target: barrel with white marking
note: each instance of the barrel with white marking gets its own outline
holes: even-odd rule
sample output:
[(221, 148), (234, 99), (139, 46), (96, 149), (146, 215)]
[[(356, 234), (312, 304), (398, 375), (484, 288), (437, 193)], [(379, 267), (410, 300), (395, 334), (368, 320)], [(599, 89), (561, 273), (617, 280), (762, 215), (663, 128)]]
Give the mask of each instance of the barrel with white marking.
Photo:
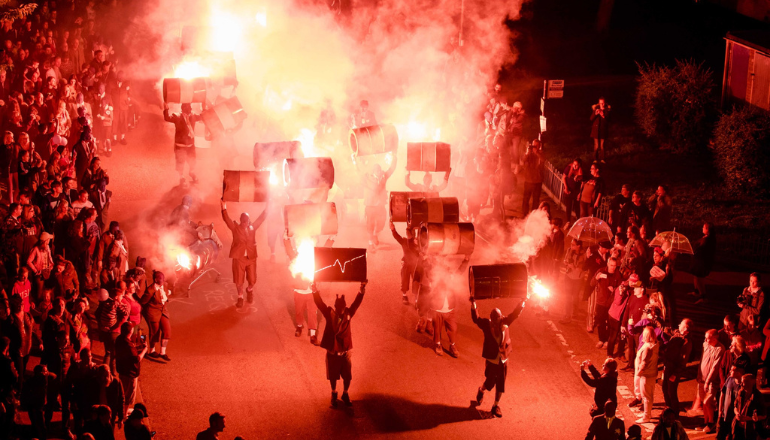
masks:
[(239, 171), (225, 170), (223, 181), (223, 200), (235, 202), (264, 202), (268, 199), (270, 171)]
[(420, 227), (419, 242), (420, 246), (423, 252), (430, 255), (471, 255), (475, 247), (475, 230), (472, 223), (425, 223)]
[(393, 222), (407, 222), (407, 213), (409, 200), (415, 198), (437, 198), (439, 193), (431, 192), (390, 192), (390, 217)]
[(306, 237), (324, 235), (336, 235), (338, 230), (338, 222), (336, 209), (336, 205), (332, 202), (325, 203), (315, 203), (288, 205), (284, 205), (284, 216), (285, 226), (288, 231), (289, 236), (295, 236)]
[(169, 103), (204, 103), (206, 100), (207, 85), (206, 78), (194, 78), (190, 79), (180, 78), (164, 78), (163, 83), (163, 94), (164, 102)]
[(349, 135), (349, 144), (352, 151), (356, 156), (361, 156), (386, 153), (396, 151), (398, 144), (398, 133), (393, 125), (385, 124), (387, 125), (377, 125), (352, 129)]
[(459, 222), (459, 203), (457, 197), (437, 197), (433, 198), (413, 198), (409, 199), (407, 209), (407, 222), (413, 226), (418, 226), (423, 223), (455, 223)]
[(201, 114), (203, 122), (209, 131), (215, 136), (223, 134), (225, 131), (234, 129), (246, 119), (247, 115), (243, 109), (237, 97), (232, 97), (216, 105), (212, 108), (204, 110)]
[(310, 158), (306, 158), (284, 159), (283, 173), (284, 183), (288, 188), (295, 189), (322, 188), (331, 188), (334, 183), (334, 166), (331, 158), (325, 157), (314, 157)]
[(411, 171), (440, 172), (449, 172), (451, 165), (451, 148), (449, 144), (440, 142), (435, 142), (413, 143), (407, 143), (407, 159), (406, 170)]
[(366, 249), (360, 248), (344, 248), (322, 247), (314, 247), (314, 282), (362, 282), (367, 280), (367, 270)]
[(528, 271), (526, 265), (522, 263), (508, 264), (486, 265), (471, 266), (469, 269), (469, 288), (471, 297), (478, 299), (503, 298), (519, 298), (526, 299), (528, 291)]

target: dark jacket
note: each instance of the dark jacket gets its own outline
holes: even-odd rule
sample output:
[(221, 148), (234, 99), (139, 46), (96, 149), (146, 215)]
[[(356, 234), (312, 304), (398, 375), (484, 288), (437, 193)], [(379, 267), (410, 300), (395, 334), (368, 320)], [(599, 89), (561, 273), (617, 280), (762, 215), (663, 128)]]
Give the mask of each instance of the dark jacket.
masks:
[(610, 112), (610, 106), (606, 105), (604, 110), (604, 114), (597, 114), (598, 104), (594, 104), (592, 107), (592, 114), (590, 119), (592, 123), (591, 134), (591, 138), (605, 139), (607, 138), (608, 130), (608, 123)]
[(692, 350), (692, 339), (690, 334), (684, 336), (677, 330), (664, 346), (662, 354), (664, 369), (664, 375), (681, 377), (683, 375)]
[(79, 292), (79, 280), (74, 265), (69, 261), (65, 261), (65, 265), (64, 270), (60, 273), (52, 270), (52, 275), (55, 279), (56, 283), (56, 288), (55, 293), (57, 297), (60, 296), (69, 297), (74, 293)]
[(394, 238), (399, 244), (402, 248), (403, 254), (402, 260), (405, 267), (414, 268), (417, 263), (419, 258), (417, 246), (414, 243), (414, 241), (402, 236), (395, 230), (393, 230), (392, 234)]
[(594, 409), (603, 414), (605, 403), (609, 400), (617, 404), (617, 373), (613, 372), (603, 375), (591, 364), (589, 368), (592, 377), (591, 378), (585, 370), (581, 370), (581, 377), (586, 384), (596, 389), (594, 396)]
[(608, 428), (607, 416), (603, 415), (594, 417), (585, 438), (587, 440), (625, 440), (625, 426), (624, 421), (616, 417), (615, 417)]
[(229, 216), (226, 210), (222, 209), (222, 218), (232, 233), (233, 239), (228, 258), (239, 259), (245, 258), (252, 261), (257, 260), (256, 231), (265, 219), (267, 214), (267, 207), (255, 221), (250, 223), (246, 229), (240, 225), (234, 222)]
[(174, 135), (175, 148), (180, 147), (194, 147), (195, 139), (194, 127), (197, 122), (202, 121), (201, 115), (191, 114), (186, 118), (183, 114), (170, 114), (167, 108), (163, 113), (165, 122), (172, 122), (175, 126), (175, 137)]
[(690, 273), (694, 276), (703, 278), (709, 275), (714, 262), (716, 251), (716, 237), (713, 232), (710, 231), (708, 236), (704, 236), (696, 242), (695, 242), (693, 247), (694, 253), (690, 269)]
[(508, 328), (511, 324), (521, 313), (524, 307), (523, 301), (512, 313), (502, 318), (501, 321), (504, 330), (503, 335), (503, 340), (499, 345), (496, 339), (493, 332), (490, 319), (479, 317), (475, 307), (471, 307), (472, 320), (483, 332), (484, 336), (484, 340), (482, 353), (482, 357), (489, 360), (496, 360), (499, 354), (502, 359), (507, 359), (512, 351), (510, 336)]
[(350, 307), (346, 307), (342, 313), (338, 315), (334, 309), (325, 305), (318, 291), (314, 290), (312, 294), (315, 303), (318, 309), (325, 318), (325, 327), (324, 332), (320, 346), (330, 352), (344, 352), (353, 349), (351, 327), (351, 320), (362, 302), (364, 295), (363, 288), (357, 295)]

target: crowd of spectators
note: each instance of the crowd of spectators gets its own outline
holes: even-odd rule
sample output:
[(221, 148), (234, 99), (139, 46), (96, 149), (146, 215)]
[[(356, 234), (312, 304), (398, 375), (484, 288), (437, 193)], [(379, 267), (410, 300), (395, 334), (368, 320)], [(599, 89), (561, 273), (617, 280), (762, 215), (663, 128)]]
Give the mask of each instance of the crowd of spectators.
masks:
[[(121, 58), (103, 34), (110, 22), (101, 18), (115, 7), (115, 2), (68, 0), (57, 2), (40, 2), (30, 14), (0, 23), (0, 125), (3, 131), (3, 144), (0, 148), (0, 193), (5, 211), (0, 238), (0, 438), (32, 437), (42, 439), (61, 434), (66, 438), (114, 439), (114, 429), (125, 426), (126, 439), (151, 439), (146, 423), (147, 409), (140, 403), (134, 405), (141, 360), (145, 355), (167, 361), (168, 326), (161, 332), (166, 297), (162, 274), (156, 274), (150, 283), (160, 282), (149, 296), (143, 257), (129, 270), (127, 238), (117, 222), (110, 220), (110, 176), (101, 166), (99, 155), (110, 155), (115, 144), (127, 144), (126, 134), (138, 121), (130, 97), (130, 84), (117, 67)], [(135, 330), (143, 314), (150, 325), (149, 341)], [(105, 352), (101, 360), (91, 351), (98, 346)], [(20, 423), (24, 412), (28, 413), (30, 425)], [(61, 424), (51, 423), (58, 411), (61, 415)], [(155, 353), (156, 342), (161, 342), (161, 353)]]

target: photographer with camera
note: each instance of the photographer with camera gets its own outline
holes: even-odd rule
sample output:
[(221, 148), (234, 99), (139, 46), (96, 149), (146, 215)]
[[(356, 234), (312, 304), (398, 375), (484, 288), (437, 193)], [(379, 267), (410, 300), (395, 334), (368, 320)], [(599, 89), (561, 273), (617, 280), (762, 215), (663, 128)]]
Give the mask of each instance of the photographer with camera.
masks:
[(762, 326), (766, 319), (765, 302), (764, 293), (761, 284), (760, 274), (755, 272), (750, 274), (750, 285), (744, 289), (741, 295), (737, 298), (737, 303), (741, 310), (739, 317), (739, 329), (742, 330), (748, 326), (748, 315), (754, 315), (755, 323), (759, 323), (758, 327)]
[[(604, 413), (605, 405), (610, 402), (617, 404), (617, 362), (612, 358), (608, 358), (603, 362), (601, 373), (593, 365), (590, 360), (585, 360), (581, 365), (581, 377), (584, 382), (591, 387), (596, 388), (594, 395), (594, 403), (589, 411), (592, 418)], [(592, 377), (589, 377), (589, 371)]]
[(124, 415), (126, 410), (134, 405), (140, 369), (141, 362), (148, 350), (145, 335), (140, 335), (138, 339), (133, 337), (134, 331), (134, 326), (131, 322), (126, 322), (121, 325), (120, 334), (115, 342), (116, 366), (120, 381), (122, 385), (124, 394)]
[(664, 346), (663, 359), (664, 370), (661, 385), (665, 403), (667, 407), (672, 409), (675, 414), (679, 414), (680, 403), (678, 396), (678, 385), (685, 371), (692, 349), (692, 338), (690, 335), (690, 330), (693, 325), (692, 320), (685, 318), (679, 325), (677, 330), (673, 331), (668, 341)]

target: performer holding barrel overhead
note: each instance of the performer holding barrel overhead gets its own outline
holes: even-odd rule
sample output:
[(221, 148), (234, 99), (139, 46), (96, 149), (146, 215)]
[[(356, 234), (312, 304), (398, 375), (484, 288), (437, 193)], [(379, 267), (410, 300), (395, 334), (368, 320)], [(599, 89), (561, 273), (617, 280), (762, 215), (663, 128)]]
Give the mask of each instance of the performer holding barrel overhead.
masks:
[(495, 400), (490, 412), (497, 417), (502, 417), (502, 412), (499, 406), (499, 402), (505, 390), (505, 384), (507, 376), (507, 362), (512, 351), (509, 326), (522, 313), (526, 300), (525, 298), (510, 315), (503, 316), (500, 309), (496, 308), (491, 311), (489, 319), (480, 318), (478, 314), (475, 299), (471, 295), (470, 300), (472, 304), (471, 311), (473, 322), (484, 332), (484, 338), (482, 355), (485, 359), (485, 381), (477, 391), (476, 400), (479, 405), (483, 402), (484, 391), (496, 389)]
[(384, 227), (387, 216), (387, 192), (386, 187), (387, 181), (392, 175), (395, 170), (397, 162), (397, 157), (394, 153), (391, 164), (387, 171), (383, 171), (379, 164), (374, 165), (372, 172), (368, 173), (363, 176), (363, 183), (365, 190), (364, 200), (366, 224), (366, 231), (369, 237), (369, 246), (373, 252), (379, 244), (378, 235)]
[(256, 282), (257, 270), (257, 260), (256, 231), (266, 218), (268, 211), (267, 203), (262, 213), (254, 222), (250, 222), (250, 216), (245, 212), (241, 214), (239, 223), (234, 222), (227, 213), (226, 203), (222, 200), (220, 201), (223, 220), (232, 233), (233, 239), (229, 255), (232, 260), (233, 280), (236, 286), (238, 296), (236, 307), (241, 308), (244, 302), (243, 295), (243, 289), (244, 277), (248, 284), (246, 289), (248, 303), (253, 303), (253, 289)]
[(176, 169), (180, 178), (180, 184), (185, 184), (184, 172), (185, 162), (188, 166), (188, 172), (192, 183), (197, 183), (198, 179), (194, 172), (196, 163), (195, 136), (195, 124), (202, 120), (200, 114), (193, 114), (191, 104), (184, 102), (181, 106), (182, 113), (178, 114), (169, 114), (169, 107), (168, 103), (164, 103), (164, 121), (175, 124), (174, 146)]
[(434, 192), (438, 193), (442, 191), (447, 187), (451, 171), (451, 167), (450, 170), (445, 173), (443, 182), (438, 185), (433, 185), (432, 176), (431, 172), (425, 172), (423, 178), (423, 184), (415, 184), (411, 182), (411, 171), (407, 170), (405, 177), (405, 184), (411, 191)]

